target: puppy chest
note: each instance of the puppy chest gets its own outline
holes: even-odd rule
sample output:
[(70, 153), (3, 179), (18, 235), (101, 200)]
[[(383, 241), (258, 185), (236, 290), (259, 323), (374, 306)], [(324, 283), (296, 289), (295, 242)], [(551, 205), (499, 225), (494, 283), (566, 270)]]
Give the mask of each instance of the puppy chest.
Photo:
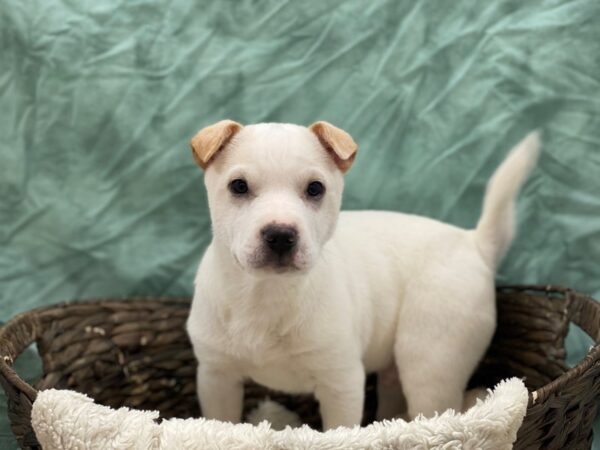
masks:
[(286, 339), (276, 342), (270, 342), (265, 345), (246, 349), (246, 353), (240, 358), (241, 366), (245, 376), (256, 382), (272, 389), (295, 393), (313, 392), (314, 386), (308, 361), (303, 358), (303, 353)]
[(262, 366), (262, 367), (255, 366), (248, 369), (246, 375), (255, 382), (271, 389), (294, 393), (309, 393), (314, 391), (315, 385), (314, 379), (309, 370), (296, 362), (290, 360), (283, 360), (277, 363)]

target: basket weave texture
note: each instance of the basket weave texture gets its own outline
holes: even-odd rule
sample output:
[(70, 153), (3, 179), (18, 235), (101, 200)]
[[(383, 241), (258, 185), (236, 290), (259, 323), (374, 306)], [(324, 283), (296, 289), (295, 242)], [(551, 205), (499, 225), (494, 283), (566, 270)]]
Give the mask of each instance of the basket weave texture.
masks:
[[(0, 383), (8, 396), (10, 425), (22, 449), (40, 448), (31, 425), (31, 408), (38, 390), (50, 388), (71, 389), (91, 395), (98, 403), (114, 407), (125, 406), (149, 410), (159, 410), (162, 418), (200, 416), (195, 389), (196, 362), (184, 327), (189, 310), (189, 299), (134, 298), (130, 299), (106, 299), (69, 303), (33, 310), (17, 316), (0, 329)], [(498, 289), (498, 328), (490, 348), (471, 381), (472, 385), (491, 387), (501, 379), (513, 376), (522, 377), (530, 392), (527, 413), (518, 435), (515, 449), (590, 449), (592, 439), (592, 424), (596, 414), (600, 397), (600, 305), (588, 296), (564, 288), (547, 286), (519, 286)], [(298, 413), (304, 422), (316, 427), (320, 426), (318, 406), (312, 396), (291, 396), (267, 390), (250, 382), (245, 389), (245, 412), (250, 411), (267, 395)], [(571, 321), (584, 330), (596, 342), (582, 362), (572, 369), (565, 365), (565, 338)], [(43, 377), (33, 386), (27, 384), (11, 369), (14, 361), (31, 343), (36, 343), (43, 365)], [(364, 423), (374, 420), (376, 405), (375, 378), (371, 376), (367, 378)]]

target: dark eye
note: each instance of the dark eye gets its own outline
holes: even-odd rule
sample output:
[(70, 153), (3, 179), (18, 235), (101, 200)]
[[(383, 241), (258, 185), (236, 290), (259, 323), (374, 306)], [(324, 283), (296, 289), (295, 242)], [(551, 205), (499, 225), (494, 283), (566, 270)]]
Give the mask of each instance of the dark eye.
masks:
[(321, 182), (317, 181), (314, 181), (309, 183), (307, 187), (306, 192), (309, 197), (313, 197), (313, 198), (322, 196), (325, 191), (325, 187), (324, 186)]
[(229, 185), (229, 189), (233, 194), (238, 195), (242, 195), (248, 193), (248, 185), (246, 181), (242, 179), (234, 179)]

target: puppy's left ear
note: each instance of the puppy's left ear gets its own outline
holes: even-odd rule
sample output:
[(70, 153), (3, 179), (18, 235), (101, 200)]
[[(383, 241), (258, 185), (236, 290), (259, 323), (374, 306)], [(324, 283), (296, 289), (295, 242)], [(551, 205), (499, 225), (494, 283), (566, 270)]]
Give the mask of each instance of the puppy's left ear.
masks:
[(358, 147), (351, 136), (343, 130), (325, 121), (320, 121), (311, 125), (309, 129), (316, 135), (320, 142), (333, 158), (335, 163), (342, 172), (346, 172), (351, 166), (355, 158)]
[(190, 144), (194, 158), (199, 166), (203, 169), (206, 169), (209, 163), (214, 156), (229, 143), (236, 133), (242, 129), (242, 125), (231, 120), (223, 120), (202, 129), (191, 139)]

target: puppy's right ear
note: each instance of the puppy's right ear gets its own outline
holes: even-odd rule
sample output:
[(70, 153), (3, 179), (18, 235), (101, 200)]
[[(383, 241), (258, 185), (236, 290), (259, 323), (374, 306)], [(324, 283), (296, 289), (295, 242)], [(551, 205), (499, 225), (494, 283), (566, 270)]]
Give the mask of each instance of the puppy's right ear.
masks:
[(206, 169), (209, 163), (214, 156), (229, 143), (236, 133), (242, 129), (242, 125), (231, 120), (223, 120), (202, 129), (191, 139), (190, 144), (194, 158), (197, 163), (202, 169)]

